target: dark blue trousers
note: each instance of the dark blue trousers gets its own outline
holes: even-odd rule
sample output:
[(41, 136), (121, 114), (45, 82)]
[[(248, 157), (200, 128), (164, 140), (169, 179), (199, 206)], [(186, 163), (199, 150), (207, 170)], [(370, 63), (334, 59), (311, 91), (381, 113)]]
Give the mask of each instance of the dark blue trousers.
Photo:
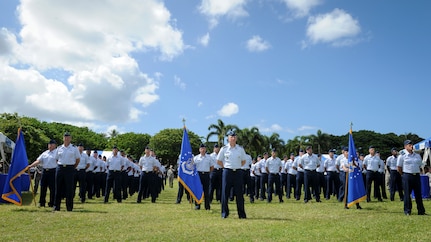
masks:
[(292, 189), (293, 187), (293, 192), (295, 198), (296, 196), (295, 192), (296, 188), (296, 175), (290, 174), (288, 174), (287, 177), (287, 185), (286, 196), (287, 198), (291, 198)]
[(76, 171), (73, 165), (69, 165), (65, 166), (59, 165), (56, 170), (55, 183), (56, 183), (55, 190), (55, 199), (54, 210), (60, 211), (61, 198), (65, 197), (66, 201), (66, 207), (67, 211), (73, 211), (74, 182), (74, 178)]
[[(209, 195), (210, 177), (209, 172), (198, 172), (201, 183), (203, 188), (204, 198), (205, 209), (208, 210), (210, 209), (210, 198), (209, 200), (210, 195)], [(197, 207), (200, 208), (200, 205), (196, 204)]]
[(268, 174), (266, 173), (261, 173), (260, 180), (260, 198), (262, 199), (266, 199), (266, 191), (268, 183)]
[(333, 194), (334, 194), (337, 196), (339, 192), (339, 188), (340, 180), (339, 175), (334, 171), (329, 171), (328, 173), (327, 171), (326, 182), (326, 192), (325, 197), (326, 199), (330, 199), (330, 195)]
[(311, 195), (310, 188), (312, 188), (315, 193), (316, 201), (320, 201), (320, 192), (318, 188), (318, 180), (319, 178), (317, 172), (314, 170), (305, 170), (304, 173), (304, 186), (305, 192), (304, 197), (304, 201), (310, 200), (311, 199)]
[(345, 195), (346, 183), (346, 173), (344, 171), (340, 171), (339, 175), (340, 187), (339, 185), (338, 200), (339, 202), (343, 201)]
[(216, 194), (216, 200), (219, 201), (221, 200), (221, 187), (222, 173), (222, 169), (220, 168), (216, 169), (214, 169), (210, 174), (210, 189), (209, 194), (210, 202), (213, 200), (214, 196), (214, 191)]
[(277, 194), (279, 198), (279, 201), (282, 201), (282, 195), (280, 183), (280, 178), (279, 174), (272, 174), (272, 173), (268, 175), (268, 194), (267, 201), (270, 202), (272, 201), (272, 195), (274, 192), (274, 185), (275, 187), (275, 194)]
[(404, 213), (407, 214), (411, 214), (412, 206), (411, 194), (413, 190), (414, 192), (417, 208), (419, 216), (425, 213), (425, 209), (423, 203), (422, 197), (421, 186), (420, 176), (417, 172), (415, 175), (407, 173), (403, 173), (402, 177), (404, 189)]
[(295, 192), (295, 196), (296, 200), (300, 200), (302, 188), (304, 184), (304, 172), (298, 172), (296, 176), (296, 181)]
[(400, 174), (397, 170), (391, 170), (390, 173), (390, 200), (393, 201), (395, 196), (395, 192), (398, 190), (399, 195), (402, 200), (404, 197), (403, 191), (402, 178)]
[(42, 172), (41, 181), (40, 179), (41, 192), (39, 202), (40, 206), (45, 206), (46, 202), (46, 198), (47, 190), (49, 187), (50, 195), (48, 206), (51, 207), (54, 205), (55, 197), (55, 180), (56, 168), (51, 168), (53, 169), (44, 169)]
[(104, 202), (106, 203), (108, 202), (111, 189), (112, 187), (114, 192), (114, 198), (118, 201), (116, 202), (120, 202), (122, 201), (121, 194), (121, 182), (122, 176), (120, 171), (112, 171), (110, 170), (107, 176), (106, 182), (106, 186), (105, 193)]
[(237, 210), (239, 218), (246, 218), (245, 207), (244, 209), (243, 185), (243, 170), (239, 169), (234, 170), (225, 168), (222, 175), (222, 187), (221, 210), (221, 215), (224, 219), (229, 216), (229, 210), (228, 206), (229, 198), (230, 188), (233, 187), (236, 200)]

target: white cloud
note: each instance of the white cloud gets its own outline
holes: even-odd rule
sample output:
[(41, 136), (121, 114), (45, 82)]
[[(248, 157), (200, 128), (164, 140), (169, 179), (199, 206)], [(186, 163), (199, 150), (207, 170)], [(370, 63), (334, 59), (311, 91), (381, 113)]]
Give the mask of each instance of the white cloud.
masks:
[(220, 116), (224, 117), (228, 117), (238, 113), (239, 111), (239, 106), (236, 104), (231, 102), (231, 103), (226, 104), (216, 113)]
[(181, 87), (180, 88), (180, 89), (185, 90), (186, 88), (186, 83), (182, 82), (182, 81), (179, 77), (175, 75), (174, 78), (174, 82), (175, 86)]
[(312, 8), (322, 3), (322, 0), (283, 0), (284, 4), (285, 3), (289, 10), (291, 10), (295, 18), (299, 18), (307, 16)]
[(277, 124), (273, 124), (268, 127), (265, 127), (260, 125), (256, 125), (257, 128), (258, 126), (259, 131), (260, 131), (264, 133), (271, 133), (283, 131), (283, 129), (281, 125)]
[(259, 36), (255, 35), (247, 41), (247, 46), (246, 44), (247, 49), (251, 52), (261, 52), (267, 50), (269, 47), (270, 49), (270, 44)]
[(335, 46), (340, 46), (349, 45), (353, 44), (357, 42), (354, 38), (361, 32), (361, 28), (359, 24), (358, 20), (353, 19), (351, 15), (340, 9), (334, 9), (332, 12), (315, 16), (308, 19), (308, 23), (307, 32), (308, 42), (313, 44), (322, 43), (329, 43)]
[(316, 127), (304, 125), (300, 127), (299, 126), (298, 131), (305, 131), (317, 129)]
[(207, 46), (208, 46), (210, 40), (210, 36), (208, 32), (207, 34), (203, 35), (200, 39), (199, 37), (199, 42), (201, 45), (206, 47)]
[[(42, 119), (76, 122), (81, 121), (101, 121), (110, 122), (138, 120), (140, 115), (146, 113), (139, 107), (146, 107), (159, 100), (158, 90), (161, 73), (155, 73), (153, 78), (142, 72), (136, 60), (130, 54), (140, 52), (145, 54), (156, 53), (160, 60), (171, 60), (182, 53), (185, 48), (182, 38), (182, 32), (173, 26), (170, 14), (161, 1), (153, 0), (126, 4), (114, 1), (103, 2), (79, 0), (72, 2), (64, 0), (55, 1), (43, 0), (36, 2), (29, 0), (21, 0), (17, 13), (22, 28), (16, 36), (4, 28), (0, 29), (0, 99), (1, 103), (0, 112), (19, 112), (23, 115), (35, 116)], [(55, 73), (68, 73), (60, 80), (53, 77)]]
[(198, 107), (202, 107), (203, 106), (203, 102), (201, 101), (199, 101), (197, 105)]
[(247, 12), (244, 8), (248, 0), (202, 0), (201, 5), (198, 7), (200, 12), (205, 15), (209, 18), (211, 28), (215, 27), (218, 23), (218, 18), (225, 15), (233, 19), (241, 17), (248, 16)]
[(5, 57), (10, 57), (16, 50), (18, 48), (18, 44), (15, 35), (11, 33), (5, 28), (1, 28), (0, 31), (0, 58), (4, 59), (4, 60), (8, 59)]

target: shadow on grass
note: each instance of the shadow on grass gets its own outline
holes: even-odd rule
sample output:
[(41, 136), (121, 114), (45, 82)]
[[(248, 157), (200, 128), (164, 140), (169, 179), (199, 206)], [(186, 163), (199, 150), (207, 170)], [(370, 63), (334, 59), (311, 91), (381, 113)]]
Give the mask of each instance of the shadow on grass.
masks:
[(38, 213), (60, 213), (64, 212), (71, 213), (91, 213), (100, 214), (104, 214), (109, 213), (106, 211), (96, 211), (85, 209), (75, 209), (71, 212), (68, 212), (64, 210), (57, 211), (53, 212), (51, 208), (50, 209), (40, 208), (33, 209), (23, 208), (19, 208), (17, 209), (13, 209), (10, 211), (15, 212), (19, 212)]
[(292, 221), (292, 219), (285, 218), (281, 218), (267, 217), (247, 217), (246, 221), (247, 220), (251, 220), (262, 221)]

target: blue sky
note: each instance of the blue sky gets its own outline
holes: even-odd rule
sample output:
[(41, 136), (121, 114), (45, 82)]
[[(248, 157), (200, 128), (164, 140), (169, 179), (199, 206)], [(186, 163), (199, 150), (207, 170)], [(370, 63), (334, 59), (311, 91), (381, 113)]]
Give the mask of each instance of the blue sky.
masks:
[(209, 126), (221, 119), (227, 124), (235, 124), (242, 128), (258, 127), (262, 134), (269, 135), (276, 131), (285, 140), (302, 135), (315, 134), (319, 129), (326, 133), (341, 135), (347, 133), (351, 121), (355, 130), (373, 130), (377, 132), (403, 134), (413, 132), (424, 138), (431, 136), (428, 126), (431, 116), (428, 105), (431, 86), (431, 29), (431, 2), (426, 0), (413, 1), (293, 0), (264, 0), (126, 1), (73, 1), (1, 1), (0, 6), (0, 111), (34, 117), (44, 121), (53, 121), (88, 127), (97, 132), (116, 131), (155, 134), (164, 128), (181, 128), (183, 117), (189, 129), (201, 136), (207, 136)]

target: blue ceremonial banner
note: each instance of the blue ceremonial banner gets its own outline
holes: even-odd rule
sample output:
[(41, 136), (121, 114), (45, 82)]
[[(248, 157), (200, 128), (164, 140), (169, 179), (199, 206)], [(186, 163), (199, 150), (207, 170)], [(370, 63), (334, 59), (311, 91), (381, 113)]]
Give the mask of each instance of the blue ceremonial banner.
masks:
[(15, 147), (13, 154), (10, 168), (5, 183), (2, 194), (2, 199), (20, 206), (22, 205), (22, 199), (21, 194), (22, 188), (22, 179), (21, 175), (25, 173), (27, 169), (28, 163), (24, 138), (21, 128), (18, 130), (18, 134)]
[(358, 159), (354, 142), (352, 134), (352, 130), (350, 128), (349, 137), (349, 149), (348, 158), (349, 166), (348, 185), (347, 206), (350, 207), (362, 201), (366, 200), (366, 192), (364, 184), (361, 170), (358, 166)]
[(203, 200), (203, 188), (196, 167), (193, 162), (193, 158), (192, 151), (186, 128), (184, 126), (182, 141), (180, 159), (180, 163), (179, 167), (178, 176), (179, 181), (190, 194), (197, 204), (200, 204)]

